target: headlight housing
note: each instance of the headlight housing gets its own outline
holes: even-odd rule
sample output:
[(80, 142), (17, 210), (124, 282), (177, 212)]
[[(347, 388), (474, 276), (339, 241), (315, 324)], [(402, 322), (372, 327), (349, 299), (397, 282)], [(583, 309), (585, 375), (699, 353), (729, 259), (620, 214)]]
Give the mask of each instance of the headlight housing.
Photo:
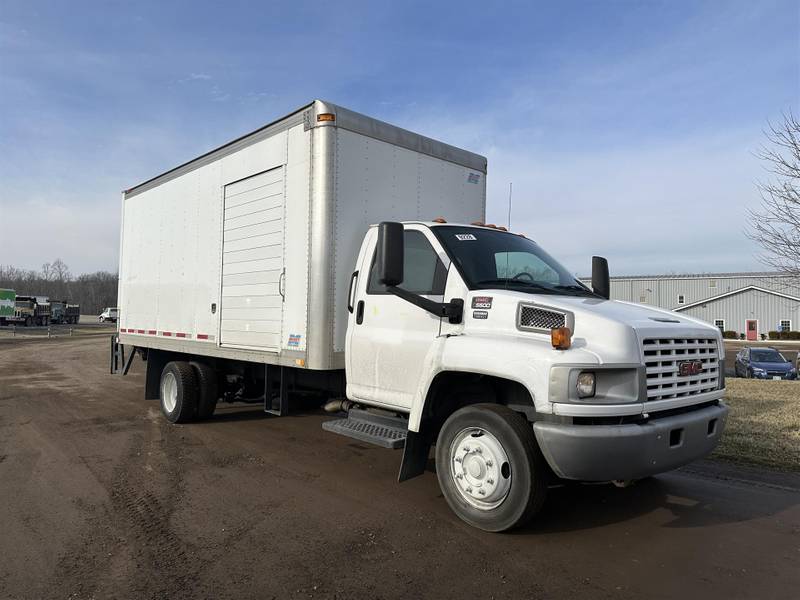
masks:
[(595, 396), (596, 390), (596, 378), (594, 372), (581, 372), (578, 376), (576, 384), (577, 393), (579, 398), (589, 398)]

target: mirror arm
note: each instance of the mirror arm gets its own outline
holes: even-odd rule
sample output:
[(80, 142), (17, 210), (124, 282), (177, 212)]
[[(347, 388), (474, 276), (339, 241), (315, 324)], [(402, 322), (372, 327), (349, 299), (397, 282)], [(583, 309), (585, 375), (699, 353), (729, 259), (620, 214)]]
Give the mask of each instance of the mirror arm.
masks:
[(446, 317), (450, 323), (455, 324), (461, 323), (463, 318), (463, 300), (457, 298), (445, 303), (436, 302), (414, 293), (395, 286), (387, 286), (387, 291), (410, 303), (423, 309), (438, 317)]

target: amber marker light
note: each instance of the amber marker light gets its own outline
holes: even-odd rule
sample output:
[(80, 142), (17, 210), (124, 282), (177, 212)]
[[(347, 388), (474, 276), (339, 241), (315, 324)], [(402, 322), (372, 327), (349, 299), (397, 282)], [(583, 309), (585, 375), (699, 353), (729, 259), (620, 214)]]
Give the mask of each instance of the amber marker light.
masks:
[(554, 348), (560, 350), (565, 350), (570, 348), (571, 344), (571, 330), (567, 327), (551, 328), (551, 343)]
[(434, 219), (433, 220), (432, 222), (436, 223), (440, 223), (442, 224), (447, 223), (446, 219), (443, 217), (438, 217)]
[(336, 120), (335, 114), (331, 113), (320, 113), (317, 117), (317, 121), (320, 122), (332, 122)]

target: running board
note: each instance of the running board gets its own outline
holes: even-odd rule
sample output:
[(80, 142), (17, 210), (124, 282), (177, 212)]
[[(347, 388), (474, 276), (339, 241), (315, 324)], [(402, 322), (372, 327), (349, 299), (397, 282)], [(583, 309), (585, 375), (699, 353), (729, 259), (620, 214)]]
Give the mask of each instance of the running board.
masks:
[(394, 449), (403, 448), (407, 434), (407, 420), (397, 417), (381, 415), (355, 408), (348, 411), (348, 417), (324, 422), (321, 424), (324, 430), (386, 448)]

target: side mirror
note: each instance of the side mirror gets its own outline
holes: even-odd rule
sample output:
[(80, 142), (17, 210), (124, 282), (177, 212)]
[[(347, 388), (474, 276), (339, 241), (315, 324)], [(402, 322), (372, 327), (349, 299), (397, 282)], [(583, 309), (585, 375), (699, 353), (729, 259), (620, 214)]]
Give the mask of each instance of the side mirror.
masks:
[(380, 222), (379, 227), (377, 250), (378, 283), (392, 287), (403, 283), (404, 269), (404, 228), (401, 222)]
[(610, 282), (607, 258), (596, 256), (592, 256), (592, 287), (594, 292), (606, 299), (610, 299)]

